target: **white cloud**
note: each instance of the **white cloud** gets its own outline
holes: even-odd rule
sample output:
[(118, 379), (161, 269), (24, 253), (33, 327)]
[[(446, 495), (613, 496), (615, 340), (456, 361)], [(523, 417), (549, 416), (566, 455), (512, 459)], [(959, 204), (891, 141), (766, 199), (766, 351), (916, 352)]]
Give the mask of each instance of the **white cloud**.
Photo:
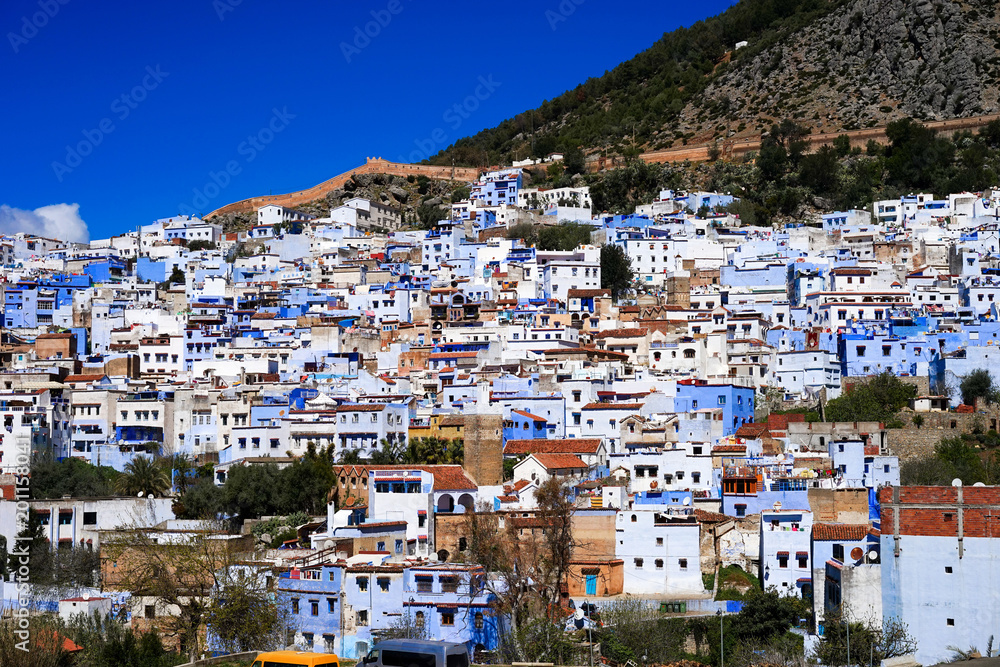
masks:
[(79, 216), (79, 204), (71, 204), (61, 203), (38, 208), (33, 211), (19, 209), (0, 204), (0, 234), (11, 235), (21, 232), (38, 236), (72, 242), (89, 242), (89, 232), (86, 222)]

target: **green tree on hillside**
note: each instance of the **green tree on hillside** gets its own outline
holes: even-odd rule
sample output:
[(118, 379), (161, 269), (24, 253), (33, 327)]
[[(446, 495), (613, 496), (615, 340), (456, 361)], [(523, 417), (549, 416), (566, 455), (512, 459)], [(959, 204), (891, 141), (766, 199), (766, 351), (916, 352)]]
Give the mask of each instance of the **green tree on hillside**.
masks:
[(601, 287), (611, 290), (612, 298), (616, 301), (630, 289), (634, 275), (630, 259), (622, 247), (617, 245), (606, 244), (601, 247)]
[(990, 372), (985, 369), (977, 369), (962, 379), (960, 386), (962, 401), (965, 405), (975, 406), (978, 400), (991, 404), (1000, 401), (1000, 390), (995, 385)]
[(900, 380), (888, 370), (880, 374), (872, 376), (865, 381), (855, 386), (841, 396), (828, 402), (825, 409), (825, 417), (827, 421), (865, 421), (892, 422), (897, 412), (908, 405), (909, 401), (916, 396), (916, 387)]

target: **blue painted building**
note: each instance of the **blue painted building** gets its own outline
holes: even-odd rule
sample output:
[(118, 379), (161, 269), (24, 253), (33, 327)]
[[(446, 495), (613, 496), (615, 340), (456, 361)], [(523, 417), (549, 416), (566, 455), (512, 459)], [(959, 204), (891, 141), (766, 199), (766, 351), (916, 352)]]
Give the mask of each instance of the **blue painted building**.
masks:
[(675, 404), (675, 411), (679, 413), (709, 408), (723, 408), (723, 435), (732, 435), (743, 424), (753, 422), (755, 388), (743, 387), (731, 384), (710, 384), (707, 380), (692, 380), (677, 381)]

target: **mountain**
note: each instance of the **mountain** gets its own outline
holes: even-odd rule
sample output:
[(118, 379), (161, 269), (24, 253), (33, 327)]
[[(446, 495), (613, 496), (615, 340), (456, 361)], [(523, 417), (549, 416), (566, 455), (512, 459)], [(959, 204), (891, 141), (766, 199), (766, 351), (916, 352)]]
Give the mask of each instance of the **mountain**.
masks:
[(774, 123), (790, 119), (818, 132), (879, 126), (904, 117), (929, 120), (989, 114), (1000, 108), (1000, 3), (988, 0), (744, 0), (721, 14), (667, 34), (648, 49), (609, 71), (492, 128), (460, 140), (428, 161), (434, 164), (478, 164), (485, 149), (494, 164), (581, 146), (588, 152), (625, 153), (758, 135)]

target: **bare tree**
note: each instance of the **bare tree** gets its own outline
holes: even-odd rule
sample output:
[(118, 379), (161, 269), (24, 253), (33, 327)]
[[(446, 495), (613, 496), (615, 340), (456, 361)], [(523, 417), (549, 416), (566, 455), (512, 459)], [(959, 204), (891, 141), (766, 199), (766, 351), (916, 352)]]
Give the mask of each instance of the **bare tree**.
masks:
[(180, 650), (194, 659), (201, 650), (200, 630), (208, 619), (215, 593), (225, 590), (227, 571), (240, 559), (245, 543), (242, 538), (232, 538), (216, 528), (208, 526), (201, 530), (172, 533), (150, 529), (131, 529), (116, 531), (102, 540), (102, 569), (105, 588), (130, 591), (135, 602), (151, 604), (155, 617), (165, 613), (169, 620), (155, 623), (164, 639), (176, 641)]
[(850, 663), (848, 663), (848, 626), (840, 612), (826, 617), (824, 625), (824, 636), (815, 649), (813, 657), (824, 664), (855, 665), (862, 667), (872, 661), (878, 665), (884, 660), (899, 657), (913, 653), (917, 650), (918, 642), (909, 632), (907, 624), (894, 616), (880, 620), (872, 614), (863, 620), (850, 620)]
[(509, 619), (509, 625), (501, 624), (501, 643), (510, 660), (539, 659), (552, 650), (563, 650), (556, 640), (563, 629), (555, 623), (561, 621), (559, 606), (561, 585), (567, 575), (573, 551), (572, 522), (573, 507), (569, 489), (557, 479), (549, 479), (536, 492), (538, 507), (533, 518), (497, 514), (486, 503), (466, 517), (466, 532), (469, 537), (469, 560), (483, 567), (487, 574), (483, 585), (492, 594), (494, 610), (498, 617)]

